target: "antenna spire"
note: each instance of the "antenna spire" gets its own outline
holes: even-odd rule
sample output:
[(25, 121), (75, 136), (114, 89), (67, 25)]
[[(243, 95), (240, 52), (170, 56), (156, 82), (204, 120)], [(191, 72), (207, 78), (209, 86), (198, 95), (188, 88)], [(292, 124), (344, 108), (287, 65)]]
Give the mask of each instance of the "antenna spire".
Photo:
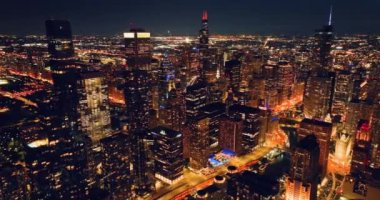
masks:
[(332, 15), (333, 11), (333, 7), (331, 4), (330, 9), (329, 20), (328, 25), (331, 26), (332, 24)]
[(208, 14), (207, 10), (204, 10), (202, 16), (202, 21), (207, 21), (208, 19)]

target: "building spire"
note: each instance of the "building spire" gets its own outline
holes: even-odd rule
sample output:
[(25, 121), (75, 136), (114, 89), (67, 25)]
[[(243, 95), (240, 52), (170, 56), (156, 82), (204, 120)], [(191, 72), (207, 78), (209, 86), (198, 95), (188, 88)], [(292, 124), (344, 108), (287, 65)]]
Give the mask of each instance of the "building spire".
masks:
[(332, 24), (332, 15), (333, 11), (333, 7), (331, 4), (330, 9), (329, 20), (328, 25), (331, 26)]
[(207, 21), (208, 19), (208, 14), (207, 10), (204, 10), (202, 16), (202, 21)]

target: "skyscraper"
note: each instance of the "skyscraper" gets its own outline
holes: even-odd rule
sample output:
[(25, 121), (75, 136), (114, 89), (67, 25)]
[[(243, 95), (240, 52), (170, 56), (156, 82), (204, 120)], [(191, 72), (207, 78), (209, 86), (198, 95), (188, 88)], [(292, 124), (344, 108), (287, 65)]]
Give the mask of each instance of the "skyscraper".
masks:
[(278, 102), (281, 106), (281, 104), (287, 102), (292, 97), (293, 93), (293, 89), (295, 80), (295, 76), (293, 66), (292, 66), (287, 62), (283, 61), (278, 63), (277, 73), (278, 87), (277, 86), (279, 98), (278, 96)]
[(325, 120), (327, 116), (330, 116), (332, 103), (333, 91), (335, 80), (335, 73), (328, 72), (324, 71), (318, 71), (317, 73), (310, 76), (307, 80), (305, 88), (304, 98), (304, 113), (307, 118), (315, 118), (321, 120)]
[(291, 165), (289, 176), (286, 180), (285, 186), (286, 188), (286, 192), (285, 196), (286, 200), (317, 200), (317, 192), (318, 170), (319, 148), (317, 140), (315, 136), (311, 134), (300, 140), (292, 156)]
[(97, 143), (101, 139), (111, 134), (111, 128), (110, 113), (108, 99), (108, 89), (107, 84), (105, 78), (102, 73), (93, 71), (91, 72), (81, 72), (79, 81), (80, 87), (78, 88), (79, 100), (79, 105), (78, 110), (80, 117), (81, 126), (81, 130), (87, 134), (88, 134), (92, 141), (92, 142)]
[(100, 140), (101, 148), (103, 153), (102, 160), (102, 168), (104, 175), (104, 188), (110, 193), (111, 197), (115, 199), (126, 198), (131, 198), (132, 193), (131, 190), (132, 179), (130, 166), (131, 162), (131, 143), (130, 139), (127, 134), (119, 133), (114, 134), (114, 135), (106, 137)]
[(49, 51), (51, 58), (49, 65), (52, 71), (54, 93), (51, 120), (52, 118), (51, 128), (52, 132), (49, 136), (49, 144), (54, 141), (54, 145), (52, 161), (59, 171), (54, 172), (57, 176), (53, 175), (56, 180), (60, 182), (59, 187), (55, 187), (57, 190), (59, 198), (70, 199), (86, 198), (88, 194), (87, 180), (87, 148), (89, 144), (89, 140), (81, 130), (80, 115), (78, 111), (80, 95), (78, 94), (80, 86), (79, 82), (80, 78), (80, 72), (85, 67), (73, 59), (74, 53), (71, 36), (70, 22), (62, 20), (48, 20), (46, 23), (47, 34), (49, 46)]
[(331, 71), (332, 69), (332, 59), (330, 53), (333, 40), (334, 39), (332, 21), (332, 8), (331, 6), (328, 24), (324, 26), (322, 28), (315, 31), (315, 41), (314, 54), (316, 63), (319, 69), (323, 69)]
[(221, 119), (220, 124), (220, 137), (219, 141), (220, 145), (221, 148), (225, 148), (233, 151), (237, 154), (241, 154), (243, 150), (242, 139), (243, 141), (243, 134), (242, 136), (243, 130), (243, 120), (239, 118), (236, 119), (225, 116)]
[(190, 142), (190, 167), (195, 170), (200, 170), (208, 166), (208, 160), (210, 152), (209, 139), (209, 127), (210, 119), (206, 117), (199, 117), (198, 119), (193, 121), (189, 123), (189, 128), (191, 132), (190, 139), (189, 144)]
[(171, 90), (176, 88), (175, 81), (175, 73), (173, 64), (172, 64), (168, 58), (168, 57), (167, 53), (165, 53), (160, 65), (159, 71), (158, 90), (159, 96), (158, 94), (158, 99), (159, 109), (165, 109), (168, 105), (167, 106), (169, 99), (169, 94)]
[(48, 39), (48, 50), (51, 58), (58, 59), (68, 59), (74, 57), (75, 53), (74, 52), (74, 47), (72, 39), (72, 35), (70, 22), (65, 20), (48, 20), (45, 22), (46, 30), (46, 35)]
[(332, 135), (335, 135), (336, 127), (333, 126), (333, 124), (321, 121), (315, 120), (311, 120), (306, 118), (304, 119), (303, 119), (297, 131), (298, 135), (298, 139), (299, 141), (305, 138), (309, 135), (313, 135), (316, 137), (318, 145), (320, 150), (319, 157), (319, 167), (322, 177), (325, 175), (327, 168), (327, 164), (329, 153), (329, 148), (330, 140)]
[(154, 139), (154, 145), (155, 173), (155, 177), (164, 182), (168, 184), (173, 184), (179, 182), (183, 177), (183, 169), (184, 165), (183, 150), (182, 138), (183, 138), (181, 133), (167, 128), (162, 127), (158, 127), (154, 129), (153, 128), (152, 132)]
[(149, 193), (153, 190), (152, 176), (152, 170), (150, 164), (149, 156), (151, 152), (149, 133), (148, 129), (150, 128), (151, 117), (150, 113), (152, 109), (152, 89), (150, 84), (152, 83), (151, 77), (152, 55), (152, 45), (150, 39), (150, 33), (146, 32), (142, 29), (131, 29), (130, 32), (124, 33), (126, 56), (127, 63), (129, 68), (124, 74), (125, 81), (124, 90), (126, 105), (127, 130), (131, 138), (132, 151), (131, 158), (133, 168), (132, 172), (134, 181), (133, 188), (138, 196), (143, 196)]
[(208, 102), (208, 94), (209, 94), (207, 82), (202, 78), (195, 77), (189, 84), (186, 88), (185, 96), (186, 106), (186, 120), (191, 120), (197, 118), (198, 115), (199, 117), (199, 109), (206, 105)]
[(152, 44), (150, 40), (150, 32), (147, 32), (143, 29), (133, 28), (128, 32), (124, 33), (125, 46), (126, 54), (126, 58), (128, 66), (132, 69), (150, 70), (151, 68), (152, 54)]
[(208, 12), (205, 10), (202, 15), (202, 24), (201, 28), (199, 32), (199, 48), (202, 50), (208, 49), (209, 41), (209, 37), (208, 20)]
[(126, 101), (126, 114), (128, 122), (128, 130), (132, 132), (134, 131), (143, 130), (149, 128), (151, 106), (150, 101), (151, 93), (150, 95), (151, 90), (148, 73), (144, 70), (133, 69), (129, 71), (125, 71), (125, 78), (124, 93)]
[(332, 105), (332, 115), (335, 116), (339, 116), (340, 120), (344, 120), (346, 116), (346, 111), (349, 101), (350, 103), (352, 93), (353, 85), (352, 75), (347, 71), (338, 71), (336, 75), (336, 79), (334, 91), (334, 95)]
[(241, 75), (241, 63), (239, 60), (235, 59), (233, 60), (227, 61), (225, 64), (225, 76), (229, 82), (229, 88), (230, 86), (235, 94), (237, 94), (238, 93), (240, 89)]

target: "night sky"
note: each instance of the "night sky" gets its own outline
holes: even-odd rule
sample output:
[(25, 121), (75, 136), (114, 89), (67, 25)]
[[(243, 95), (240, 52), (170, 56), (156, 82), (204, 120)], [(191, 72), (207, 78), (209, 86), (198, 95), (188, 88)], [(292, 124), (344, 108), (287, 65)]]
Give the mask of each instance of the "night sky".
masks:
[[(155, 35), (164, 35), (169, 29), (173, 35), (196, 35), (199, 28), (202, 10), (207, 9), (209, 13), (210, 34), (237, 34), (241, 33), (262, 34), (282, 34), (291, 35), (295, 34), (310, 35), (316, 29), (327, 23), (328, 19), (329, 8), (332, 1), (326, 0), (0, 0), (0, 34), (14, 34), (18, 35), (39, 34), (44, 34), (44, 21), (49, 18), (62, 19), (67, 19), (71, 21), (74, 34), (99, 35), (113, 35), (118, 34), (129, 29), (131, 22), (150, 31)], [(333, 21), (337, 34), (366, 33), (380, 34), (380, 0), (336, 0), (332, 3), (334, 8)]]

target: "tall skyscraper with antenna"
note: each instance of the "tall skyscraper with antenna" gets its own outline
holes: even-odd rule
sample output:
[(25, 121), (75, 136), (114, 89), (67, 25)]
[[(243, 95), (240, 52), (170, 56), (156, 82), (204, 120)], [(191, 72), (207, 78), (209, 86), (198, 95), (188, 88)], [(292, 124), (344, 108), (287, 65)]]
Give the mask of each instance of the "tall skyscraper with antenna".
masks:
[(207, 10), (204, 10), (202, 16), (202, 24), (201, 28), (199, 32), (199, 45), (200, 49), (206, 49), (208, 48), (209, 40), (209, 36), (208, 19), (208, 14)]
[(320, 29), (315, 30), (315, 38), (314, 57), (315, 63), (319, 69), (323, 69), (330, 70), (332, 67), (332, 59), (330, 55), (331, 48), (334, 37), (333, 33), (332, 18), (332, 8), (331, 6), (329, 17), (328, 24), (324, 26)]

